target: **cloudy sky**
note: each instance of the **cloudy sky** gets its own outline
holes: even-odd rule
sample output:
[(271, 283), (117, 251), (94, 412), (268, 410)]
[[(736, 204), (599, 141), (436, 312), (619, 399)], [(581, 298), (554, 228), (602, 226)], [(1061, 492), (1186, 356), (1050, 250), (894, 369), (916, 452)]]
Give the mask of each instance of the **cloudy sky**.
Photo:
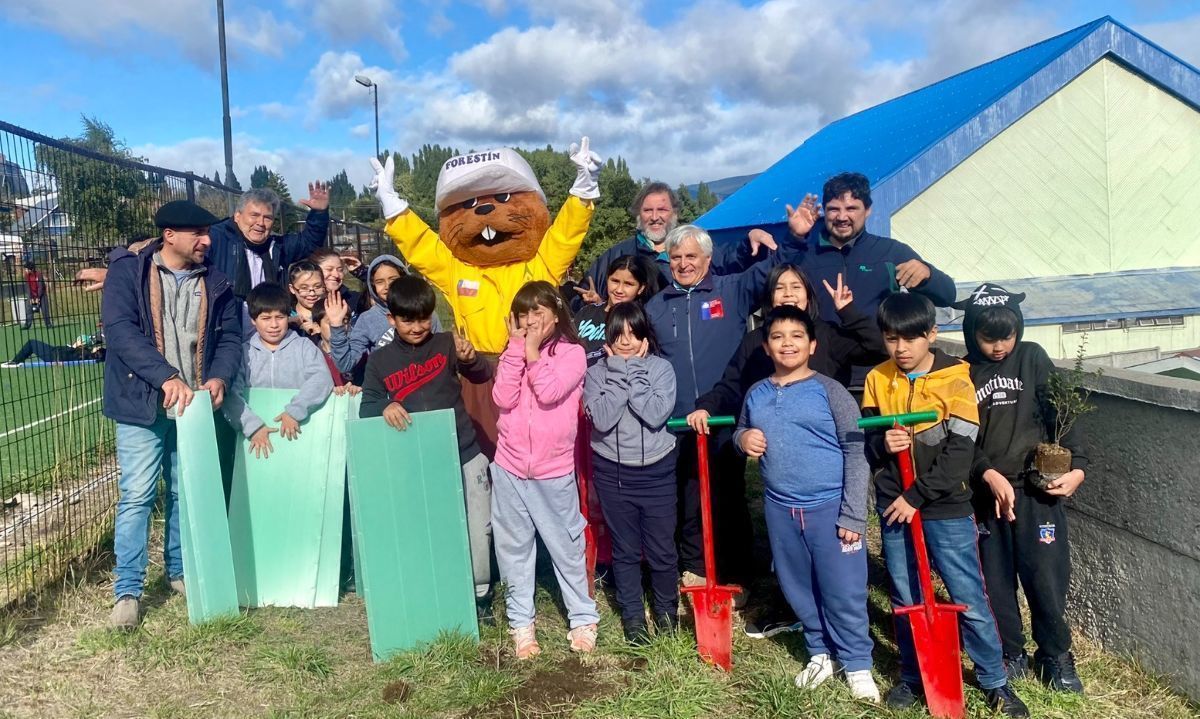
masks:
[[(1200, 0), (1060, 0), (1054, 3), (1007, 0), (702, 0), (695, 2), (620, 0), (266, 0), (254, 3), (225, 0), (236, 174), (246, 183), (253, 165), (264, 164), (282, 173), (298, 197), (305, 182), (347, 169), (356, 185), (369, 181), (374, 129), (370, 91), (354, 83), (354, 74), (370, 75), (379, 85), (381, 145), (408, 154), (425, 142), (476, 150), (500, 144), (564, 148), (585, 133), (600, 153), (625, 155), (635, 175), (687, 183), (761, 171), (829, 121), (1108, 14), (1200, 67)], [(139, 154), (160, 165), (211, 175), (223, 165), (215, 0), (0, 0), (0, 119), (52, 136), (77, 135), (81, 113), (103, 119)]]

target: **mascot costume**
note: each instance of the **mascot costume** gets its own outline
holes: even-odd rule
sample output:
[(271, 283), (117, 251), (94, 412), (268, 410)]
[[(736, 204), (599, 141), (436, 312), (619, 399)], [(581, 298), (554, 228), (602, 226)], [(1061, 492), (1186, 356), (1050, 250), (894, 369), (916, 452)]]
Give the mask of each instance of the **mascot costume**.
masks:
[[(437, 180), (435, 201), (440, 235), (423, 222), (394, 190), (394, 163), (390, 156), (384, 165), (372, 158), (375, 177), (372, 184), (381, 203), (387, 233), (406, 260), (442, 293), (452, 308), (457, 329), (493, 363), (509, 342), (505, 321), (516, 293), (528, 281), (543, 280), (559, 286), (574, 260), (587, 231), (599, 193), (598, 180), (602, 159), (589, 149), (588, 137), (583, 138), (578, 148), (572, 144), (570, 155), (578, 175), (552, 225), (544, 194), (529, 164), (513, 149), (503, 148), (452, 157), (444, 163)], [(491, 383), (480, 385), (464, 383), (464, 400), (486, 455), (494, 456), (497, 413), (491, 399)]]

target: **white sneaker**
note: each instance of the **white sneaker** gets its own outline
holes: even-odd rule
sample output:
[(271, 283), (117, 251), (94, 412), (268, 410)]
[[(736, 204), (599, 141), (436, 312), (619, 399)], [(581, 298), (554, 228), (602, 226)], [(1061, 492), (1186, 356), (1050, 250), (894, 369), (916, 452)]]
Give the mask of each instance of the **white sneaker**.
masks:
[(848, 671), (845, 675), (846, 680), (852, 695), (855, 699), (865, 700), (876, 704), (880, 703), (880, 694), (877, 686), (873, 678), (871, 670)]
[(706, 578), (690, 571), (685, 570), (682, 574), (681, 579), (681, 585), (687, 587), (702, 586), (706, 584)]
[(835, 670), (833, 662), (828, 654), (819, 654), (811, 657), (805, 669), (798, 674), (795, 679), (795, 685), (801, 689), (811, 689), (826, 681), (833, 675)]
[(13, 368), (21, 368), (21, 363), (8, 362), (4, 362), (0, 364), (0, 368), (10, 369)]

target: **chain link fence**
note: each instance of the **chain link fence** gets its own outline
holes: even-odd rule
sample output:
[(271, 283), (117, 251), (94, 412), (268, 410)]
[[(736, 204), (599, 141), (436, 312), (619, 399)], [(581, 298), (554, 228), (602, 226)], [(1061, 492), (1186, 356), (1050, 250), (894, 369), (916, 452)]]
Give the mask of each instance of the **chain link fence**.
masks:
[[(110, 538), (117, 494), (118, 471), (114, 453), (114, 425), (101, 414), (104, 344), (99, 318), (99, 292), (88, 292), (72, 280), (79, 269), (102, 266), (112, 248), (157, 235), (152, 216), (163, 203), (181, 199), (193, 200), (221, 218), (232, 214), (239, 192), (200, 176), (113, 157), (0, 122), (0, 363), (0, 548), (0, 610), (37, 596), (63, 575), (72, 561), (87, 554)], [(362, 224), (333, 220), (329, 240), (338, 249), (367, 261), (393, 249), (381, 231)], [(332, 217), (346, 214), (340, 208), (331, 208)]]

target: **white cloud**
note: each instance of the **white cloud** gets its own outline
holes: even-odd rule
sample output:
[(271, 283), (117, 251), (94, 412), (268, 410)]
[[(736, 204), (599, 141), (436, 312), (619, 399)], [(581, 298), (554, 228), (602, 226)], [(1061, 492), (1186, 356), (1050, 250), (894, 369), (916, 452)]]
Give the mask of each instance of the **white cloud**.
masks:
[(372, 39), (388, 49), (397, 61), (404, 59), (406, 52), (400, 31), (400, 21), (399, 4), (388, 0), (314, 0), (295, 3), (300, 13), (311, 13), (314, 27), (319, 28), (338, 47), (352, 47), (364, 39)]
[(395, 100), (394, 90), (397, 86), (392, 72), (375, 66), (368, 67), (356, 52), (339, 53), (328, 51), (323, 53), (308, 75), (306, 90), (309, 94), (310, 123), (325, 119), (344, 118), (365, 108), (370, 109), (373, 105), (372, 88), (362, 86), (355, 81), (355, 75), (364, 74), (381, 87), (380, 102), (391, 102)]
[[(284, 147), (270, 147), (260, 139), (252, 136), (235, 134), (233, 146), (234, 172), (244, 187), (248, 187), (251, 174), (255, 166), (264, 165), (280, 174), (288, 184), (293, 200), (299, 200), (307, 196), (307, 183), (314, 180), (326, 180), (345, 168), (352, 184), (357, 187), (370, 182), (372, 175), (368, 160), (359, 152), (341, 148), (314, 149), (306, 146)], [(183, 171), (191, 171), (208, 178), (217, 167), (224, 174), (223, 141), (219, 138), (202, 137), (189, 139), (172, 145), (149, 144), (131, 148), (135, 155), (146, 157), (151, 164)]]
[[(142, 46), (154, 46), (156, 52), (169, 52), (173, 46), (188, 61), (206, 68), (214, 68), (218, 57), (215, 5), (209, 0), (172, 0), (168, 2), (144, 0), (6, 0), (0, 4), (0, 15), (18, 24), (39, 26), (74, 40), (107, 48), (124, 50), (132, 43)], [(289, 22), (281, 22), (269, 11), (253, 10), (243, 14), (226, 11), (227, 44), (230, 54), (236, 57), (245, 50), (276, 56), (302, 36), (302, 32)]]
[(352, 137), (363, 139), (369, 138), (371, 135), (373, 127), (371, 124), (364, 123), (353, 126), (349, 131)]
[(298, 113), (296, 108), (279, 102), (267, 102), (259, 105), (255, 108), (262, 117), (266, 119), (278, 121), (290, 121), (296, 118)]
[(1134, 27), (1135, 30), (1195, 67), (1200, 67), (1200, 13), (1176, 21), (1144, 24)]

